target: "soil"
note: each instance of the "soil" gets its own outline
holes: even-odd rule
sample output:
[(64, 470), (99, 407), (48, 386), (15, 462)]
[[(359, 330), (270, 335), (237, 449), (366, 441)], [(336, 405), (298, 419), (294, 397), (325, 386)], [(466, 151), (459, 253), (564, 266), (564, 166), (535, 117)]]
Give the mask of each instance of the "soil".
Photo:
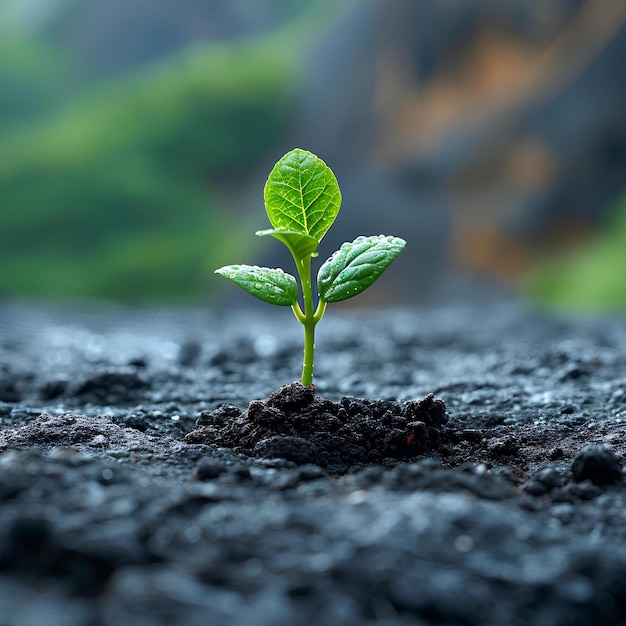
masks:
[(626, 325), (623, 318), (564, 319), (535, 312), (518, 303), (421, 311), (329, 312), (318, 330), (315, 391), (293, 382), (300, 369), (300, 330), (287, 312), (134, 311), (108, 308), (69, 310), (8, 303), (0, 304), (0, 626), (248, 625), (252, 626), (463, 625), (549, 625), (626, 624), (626, 498), (622, 470), (626, 448)]

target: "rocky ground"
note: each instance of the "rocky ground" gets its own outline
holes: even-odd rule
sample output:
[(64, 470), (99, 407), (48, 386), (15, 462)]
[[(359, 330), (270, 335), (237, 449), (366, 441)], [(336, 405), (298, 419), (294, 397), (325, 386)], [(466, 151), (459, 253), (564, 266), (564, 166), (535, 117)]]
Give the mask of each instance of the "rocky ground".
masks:
[(626, 624), (626, 493), (621, 475), (626, 446), (626, 325), (623, 318), (572, 320), (541, 315), (516, 304), (370, 313), (329, 312), (319, 328), (315, 393), (296, 384), (301, 362), (300, 329), (287, 310), (255, 313), (184, 311), (66, 310), (0, 303), (0, 626), (248, 625), (253, 626), (461, 625), (549, 625)]

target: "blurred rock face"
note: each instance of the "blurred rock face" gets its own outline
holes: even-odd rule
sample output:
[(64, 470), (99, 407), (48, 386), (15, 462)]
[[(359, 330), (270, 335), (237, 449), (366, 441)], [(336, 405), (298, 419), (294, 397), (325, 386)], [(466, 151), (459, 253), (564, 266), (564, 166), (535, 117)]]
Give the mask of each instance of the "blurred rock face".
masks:
[(439, 275), (450, 262), (458, 268), (515, 284), (538, 253), (569, 248), (589, 238), (609, 204), (623, 191), (626, 174), (626, 76), (621, 68), (626, 54), (626, 5), (582, 0), (541, 2), (482, 0), (462, 2), (438, 0), (389, 0), (359, 4), (324, 40), (311, 57), (298, 122), (292, 134), (294, 142), (326, 156), (346, 190), (359, 187), (353, 198), (345, 192), (346, 211), (356, 223), (378, 225), (378, 218), (390, 221), (409, 242), (406, 254), (412, 266), (424, 268), (431, 277)]

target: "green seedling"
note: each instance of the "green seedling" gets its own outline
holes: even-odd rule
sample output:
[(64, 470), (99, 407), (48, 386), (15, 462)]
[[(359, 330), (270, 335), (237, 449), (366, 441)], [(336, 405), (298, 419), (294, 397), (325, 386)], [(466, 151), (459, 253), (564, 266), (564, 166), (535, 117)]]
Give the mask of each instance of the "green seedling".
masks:
[(311, 386), (313, 380), (315, 328), (324, 315), (327, 304), (349, 299), (364, 291), (380, 276), (405, 247), (406, 243), (403, 239), (391, 236), (359, 236), (354, 241), (345, 243), (321, 265), (317, 275), (317, 303), (314, 299), (311, 271), (311, 259), (318, 256), (317, 247), (335, 219), (341, 206), (341, 192), (332, 170), (320, 159), (311, 153), (301, 149), (294, 149), (281, 158), (271, 172), (264, 188), (265, 209), (273, 228), (256, 232), (257, 236), (272, 236), (287, 246), (294, 259), (300, 284), (300, 290), (296, 278), (282, 270), (248, 265), (228, 265), (215, 271), (224, 276), (255, 297), (272, 304), (291, 307), (296, 318), (304, 327), (304, 357), (301, 384)]

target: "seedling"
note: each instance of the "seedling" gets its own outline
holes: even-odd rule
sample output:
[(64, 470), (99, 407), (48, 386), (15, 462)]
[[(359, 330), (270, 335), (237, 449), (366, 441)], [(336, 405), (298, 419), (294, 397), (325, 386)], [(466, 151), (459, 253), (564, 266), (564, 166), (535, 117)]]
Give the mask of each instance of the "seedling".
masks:
[(318, 256), (318, 245), (334, 221), (340, 209), (341, 193), (333, 172), (323, 161), (311, 153), (301, 149), (294, 149), (281, 158), (273, 168), (265, 185), (264, 194), (266, 212), (273, 228), (256, 232), (257, 236), (272, 236), (287, 246), (294, 259), (300, 284), (301, 300), (297, 279), (283, 270), (247, 265), (231, 265), (220, 268), (216, 272), (232, 281), (252, 295), (268, 303), (291, 307), (296, 318), (304, 327), (304, 354), (302, 376), (302, 385), (312, 385), (314, 361), (314, 329), (324, 315), (327, 304), (349, 299), (364, 291), (379, 277), (404, 248), (406, 243), (403, 239), (391, 236), (359, 236), (354, 241), (345, 243), (321, 265), (317, 275), (317, 302), (314, 301), (311, 271), (311, 259)]

